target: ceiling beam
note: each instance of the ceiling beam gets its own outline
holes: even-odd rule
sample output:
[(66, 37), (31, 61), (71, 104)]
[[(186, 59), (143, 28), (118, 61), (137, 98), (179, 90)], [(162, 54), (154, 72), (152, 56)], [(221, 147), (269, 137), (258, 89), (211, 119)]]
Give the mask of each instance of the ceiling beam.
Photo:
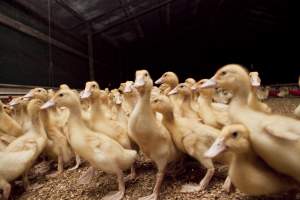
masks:
[(15, 20), (11, 18), (0, 13), (0, 24), (2, 24), (21, 32), (26, 34), (30, 36), (38, 39), (47, 43), (49, 43), (63, 50), (67, 51), (71, 53), (79, 56), (83, 58), (88, 58), (88, 56), (84, 53), (80, 52), (80, 51), (73, 48), (53, 38), (49, 38), (49, 36), (29, 26)]
[[(118, 7), (113, 8), (110, 10), (106, 12), (92, 18), (88, 20), (91, 23), (98, 21), (103, 18), (107, 16), (109, 16), (116, 11), (124, 8), (124, 7), (126, 8), (132, 5), (132, 4), (136, 4), (137, 2), (141, 2), (141, 3), (145, 1), (143, 0), (140, 0), (136, 1), (131, 1), (124, 3), (123, 4), (118, 6)], [(84, 23), (80, 23), (76, 25), (68, 29), (68, 30), (72, 30), (80, 28), (80, 27), (84, 26)]]
[(166, 0), (145, 10), (130, 16), (130, 17), (123, 18), (119, 20), (118, 20), (114, 23), (112, 23), (103, 28), (99, 30), (94, 33), (95, 35), (100, 34), (109, 30), (115, 27), (131, 21), (136, 19), (147, 14), (157, 10), (158, 9), (167, 5), (176, 0)]
[[(119, 2), (126, 16), (126, 17), (130, 17), (132, 15), (132, 11), (133, 9), (132, 5), (130, 5), (127, 7), (122, 6), (124, 5), (124, 1), (123, 3), (124, 0), (119, 0)], [(135, 19), (134, 22), (136, 29), (136, 30), (138, 37), (143, 38), (144, 38), (144, 32), (142, 27), (141, 24), (140, 24), (138, 19)], [(126, 0), (127, 2), (129, 1), (127, 0)]]
[(171, 4), (167, 4), (165, 10), (165, 19), (167, 28), (169, 29), (171, 25), (171, 13), (170, 15), (171, 9)]

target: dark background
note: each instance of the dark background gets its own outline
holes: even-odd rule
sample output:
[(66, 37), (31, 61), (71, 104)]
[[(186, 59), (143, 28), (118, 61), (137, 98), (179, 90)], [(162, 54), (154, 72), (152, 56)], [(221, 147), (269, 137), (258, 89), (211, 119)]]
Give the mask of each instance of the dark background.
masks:
[[(165, 19), (166, 13), (163, 7), (138, 18), (140, 24), (143, 30), (143, 38), (136, 33), (135, 24), (131, 21), (119, 25), (105, 31), (106, 40), (101, 33), (94, 36), (94, 53), (96, 61), (95, 68), (96, 79), (102, 87), (117, 87), (120, 82), (134, 79), (135, 69), (148, 69), (154, 80), (166, 71), (174, 71), (182, 81), (189, 76), (198, 79), (210, 77), (221, 66), (230, 63), (238, 63), (243, 65), (251, 71), (259, 71), (263, 84), (288, 83), (296, 83), (300, 74), (300, 68), (297, 63), (297, 50), (292, 49), (296, 37), (290, 34), (288, 1), (282, 0), (247, 0), (243, 1), (233, 0), (198, 0), (196, 15), (195, 10), (195, 1), (177, 0), (170, 3), (170, 21), (168, 25)], [(51, 74), (49, 74), (48, 63), (48, 45), (28, 36), (5, 27), (0, 24), (0, 83), (26, 84), (48, 86), (57, 86), (62, 83), (69, 83), (72, 87), (83, 88), (85, 81), (89, 80), (88, 74), (88, 61), (58, 49), (54, 48), (53, 58), (54, 66)], [(18, 0), (12, 1), (7, 0), (0, 3), (0, 11), (47, 34), (47, 24), (22, 6), (18, 5)], [(86, 34), (80, 30), (66, 33), (58, 28), (53, 29), (56, 38), (81, 51), (87, 53)], [(67, 23), (73, 21), (66, 14), (59, 17), (58, 10), (54, 15), (54, 22), (58, 24), (63, 20)], [(47, 1), (30, 0), (32, 5), (41, 5)], [(103, 3), (107, 0), (98, 0)]]

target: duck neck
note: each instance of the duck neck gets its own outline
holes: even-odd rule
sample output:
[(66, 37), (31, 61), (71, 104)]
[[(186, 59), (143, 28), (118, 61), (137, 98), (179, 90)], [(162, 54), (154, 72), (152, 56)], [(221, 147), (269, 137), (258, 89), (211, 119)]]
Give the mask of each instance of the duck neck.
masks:
[(100, 96), (95, 96), (91, 98), (91, 111), (92, 117), (103, 118), (105, 117), (102, 106), (103, 106), (101, 101), (99, 97)]
[(170, 124), (174, 124), (175, 121), (174, 114), (172, 110), (168, 110), (170, 111), (166, 111), (162, 113), (163, 117), (163, 123)]
[(150, 114), (154, 116), (153, 112), (151, 108), (150, 101), (151, 90), (147, 91), (149, 90), (146, 90), (139, 92), (139, 97), (136, 107), (142, 110), (142, 111), (148, 113), (146, 114), (152, 113)]
[(83, 127), (85, 126), (82, 116), (82, 112), (79, 101), (78, 104), (79, 105), (73, 105), (68, 107), (70, 112), (69, 118), (68, 121), (68, 126), (71, 127)]
[(37, 113), (32, 114), (31, 118), (31, 122), (33, 129), (35, 129), (37, 133), (39, 133), (43, 138), (47, 138), (47, 133), (46, 135), (45, 127), (43, 121), (43, 119), (47, 117), (47, 112), (46, 110), (42, 110)]

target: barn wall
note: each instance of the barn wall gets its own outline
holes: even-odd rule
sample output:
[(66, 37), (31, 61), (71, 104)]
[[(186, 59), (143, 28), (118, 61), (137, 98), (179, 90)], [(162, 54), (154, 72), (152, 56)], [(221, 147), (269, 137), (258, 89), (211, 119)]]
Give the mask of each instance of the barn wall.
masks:
[[(37, 39), (0, 24), (0, 83), (11, 84), (39, 85), (44, 86), (57, 86), (62, 83), (67, 83), (74, 87), (82, 87), (85, 81), (89, 79), (89, 75), (88, 60), (60, 49), (53, 46), (53, 65), (52, 75), (49, 70), (49, 53), (48, 44)], [(6, 2), (0, 1), (0, 11), (2, 14), (10, 17), (34, 28), (42, 32), (47, 34), (48, 28), (45, 24), (31, 16), (25, 12), (11, 5)], [(87, 54), (86, 44), (66, 36), (58, 31), (55, 31), (53, 34), (56, 39), (76, 49)]]

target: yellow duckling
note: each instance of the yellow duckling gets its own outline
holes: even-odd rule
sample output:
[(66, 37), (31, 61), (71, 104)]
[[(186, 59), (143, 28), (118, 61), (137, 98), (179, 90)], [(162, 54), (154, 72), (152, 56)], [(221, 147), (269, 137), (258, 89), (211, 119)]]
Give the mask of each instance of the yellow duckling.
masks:
[(40, 107), (43, 103), (41, 100), (37, 99), (33, 99), (28, 103), (27, 107), (28, 115), (30, 119), (30, 125), (28, 129), (24, 133), (24, 134), (16, 139), (8, 145), (4, 152), (13, 152), (18, 151), (23, 148), (25, 143), (26, 144), (29, 140), (33, 140), (36, 142), (37, 146), (37, 151), (35, 155), (36, 156), (32, 158), (32, 162), (27, 164), (27, 167), (24, 173), (23, 179), (23, 183), (26, 189), (29, 185), (29, 183), (27, 175), (31, 167), (34, 163), (34, 162), (42, 152), (46, 146), (47, 142), (47, 136), (44, 127), (42, 119), (45, 114), (46, 113), (44, 113), (40, 111)]
[[(208, 150), (210, 146), (218, 136), (221, 132), (219, 130), (201, 123), (196, 119), (186, 118), (174, 115), (173, 111), (173, 107), (169, 100), (166, 96), (162, 95), (151, 101), (152, 108), (157, 112), (162, 113), (163, 117), (162, 124), (168, 129), (172, 136), (174, 142), (178, 149), (194, 158), (202, 164), (207, 170), (206, 174), (198, 185), (194, 185), (188, 184), (183, 186), (181, 190), (183, 192), (194, 192), (206, 189), (210, 181), (214, 174), (215, 170), (213, 160), (204, 157), (204, 153)], [(226, 158), (220, 158), (215, 160), (218, 161), (226, 162)], [(229, 189), (230, 185), (224, 185), (226, 191), (230, 190)], [(226, 157), (230, 158), (228, 154)]]
[(126, 81), (124, 87), (123, 91), (124, 103), (122, 105), (123, 108), (127, 114), (129, 116), (133, 110), (137, 102), (138, 97), (138, 93), (134, 86), (133, 87), (134, 82), (130, 81)]
[[(54, 106), (46, 111), (43, 121), (47, 135), (47, 145), (45, 150), (48, 156), (53, 159), (57, 159), (58, 163), (58, 169), (56, 174), (53, 174), (53, 176), (63, 173), (65, 163), (69, 163), (74, 155), (68, 143), (67, 137), (65, 132), (64, 132), (67, 121), (69, 114), (68, 110), (64, 109), (65, 112), (60, 108)], [(28, 92), (24, 97), (29, 98), (39, 99), (44, 102), (46, 102), (49, 96), (53, 96), (54, 94), (51, 90), (49, 94), (46, 90), (42, 88), (35, 88)], [(67, 86), (62, 86), (65, 87)]]
[(8, 104), (14, 108), (14, 113), (13, 117), (22, 128), (23, 131), (27, 131), (30, 126), (30, 119), (28, 116), (27, 110), (27, 106), (29, 101), (29, 99), (24, 97), (19, 97), (12, 99)]
[(223, 67), (216, 72), (215, 76), (210, 79), (201, 86), (204, 87), (222, 87), (231, 90), (234, 95), (229, 105), (229, 115), (232, 123), (240, 123), (244, 125), (248, 128), (250, 134), (250, 138), (254, 151), (272, 168), (281, 173), (294, 178), (300, 182), (300, 169), (299, 171), (300, 163), (300, 122), (298, 120), (284, 116), (272, 114), (267, 114), (255, 110), (247, 105), (248, 96), (251, 91), (250, 79), (249, 78), (248, 73), (241, 65), (231, 64)]
[(150, 99), (153, 82), (147, 70), (140, 70), (136, 72), (136, 76), (134, 85), (137, 89), (139, 94), (139, 98), (137, 103), (134, 109), (129, 118), (129, 135), (134, 142), (138, 145), (143, 153), (155, 163), (158, 169), (156, 181), (153, 193), (149, 196), (138, 199), (142, 200), (157, 200), (162, 182), (166, 171), (167, 164), (179, 158), (179, 153), (174, 145), (170, 134), (167, 130), (156, 118), (150, 104)]
[(291, 179), (276, 172), (271, 168), (262, 160), (256, 155), (252, 147), (249, 136), (249, 132), (246, 127), (240, 124), (233, 124), (223, 128), (221, 133), (209, 150), (204, 155), (209, 158), (213, 158), (225, 152), (232, 152), (233, 154), (229, 167), (229, 172), (228, 172), (230, 179), (235, 187), (239, 189), (242, 192), (247, 194), (256, 196), (261, 195), (267, 195), (276, 194), (289, 191), (294, 190), (299, 188), (294, 180)]
[(261, 80), (259, 77), (259, 73), (257, 72), (249, 72), (250, 80), (252, 88), (251, 92), (249, 94), (248, 101), (248, 105), (254, 109), (259, 111), (267, 113), (271, 113), (271, 108), (266, 104), (258, 100), (257, 93), (257, 91), (261, 84)]
[(22, 127), (11, 117), (6, 113), (4, 109), (4, 105), (2, 103), (0, 99), (0, 134), (4, 134), (17, 137), (23, 134)]
[(180, 94), (182, 101), (180, 105), (180, 116), (194, 119), (201, 121), (201, 119), (197, 112), (192, 108), (192, 100), (193, 102), (192, 95), (192, 91), (189, 86), (185, 83), (180, 83), (182, 84), (177, 85), (174, 89), (169, 92), (168, 95)]
[(30, 166), (33, 162), (37, 156), (38, 152), (38, 147), (37, 142), (33, 139), (28, 139), (22, 143), (22, 146), (20, 146), (12, 151), (0, 151), (0, 188), (2, 189), (3, 193), (3, 199), (8, 200), (11, 192), (11, 185), (8, 183), (16, 179), (24, 173)]
[(119, 187), (119, 191), (114, 194), (105, 196), (103, 199), (108, 200), (119, 200), (123, 198), (125, 191), (125, 186), (123, 176), (123, 171), (131, 167), (135, 160), (137, 155), (136, 151), (124, 149), (119, 143), (103, 134), (98, 132), (93, 131), (87, 127), (83, 120), (81, 111), (80, 100), (77, 94), (70, 90), (64, 89), (66, 90), (60, 90), (56, 93), (54, 97), (52, 98), (41, 107), (43, 109), (47, 109), (54, 106), (62, 107), (63, 106), (69, 109), (71, 114), (67, 123), (70, 137), (70, 144), (76, 153), (81, 157), (88, 161), (94, 168), (103, 170), (104, 172), (117, 175), (118, 179)]

